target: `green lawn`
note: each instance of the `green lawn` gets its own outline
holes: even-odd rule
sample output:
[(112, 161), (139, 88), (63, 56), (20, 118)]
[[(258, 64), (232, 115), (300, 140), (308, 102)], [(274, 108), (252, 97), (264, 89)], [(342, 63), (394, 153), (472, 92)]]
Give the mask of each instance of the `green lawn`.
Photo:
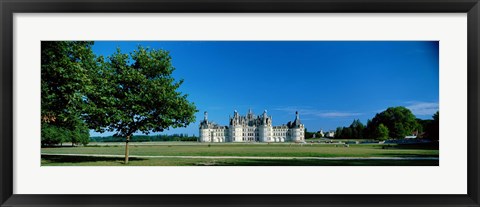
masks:
[(96, 157), (86, 157), (64, 156), (42, 156), (41, 166), (438, 166), (439, 162), (438, 160), (397, 160), (393, 161), (387, 160), (326, 160), (304, 159), (282, 160), (245, 159), (193, 159), (171, 158), (150, 158), (146, 159), (140, 158), (130, 158), (129, 165), (124, 165), (124, 158)]
[(340, 139), (334, 138), (336, 139), (332, 138), (309, 138), (305, 139), (306, 142), (315, 141), (324, 141), (328, 140), (330, 141), (337, 142), (354, 141), (360, 141), (358, 142), (365, 141), (371, 141), (378, 142), (378, 140), (372, 139)]
[[(438, 156), (438, 149), (430, 149), (432, 147), (416, 145), (390, 145), (391, 147), (387, 149), (382, 149), (383, 145), (367, 145), (359, 144), (346, 147), (342, 145), (326, 144), (289, 144), (287, 143), (281, 144), (205, 144), (201, 143), (181, 144), (172, 143), (165, 145), (149, 145), (130, 145), (130, 155), (185, 156), (261, 156), (270, 157), (274, 156), (285, 157), (406, 157), (425, 157)], [(42, 148), (42, 153), (73, 154), (107, 154), (120, 155), (124, 154), (124, 145), (117, 145), (115, 146), (72, 147), (52, 148)]]
[[(342, 145), (328, 144), (296, 144), (286, 143), (270, 144), (262, 143), (250, 144), (228, 143), (216, 143), (212, 144), (200, 143), (161, 143), (161, 145), (130, 145), (130, 156), (224, 156), (291, 157), (438, 157), (439, 153), (438, 148), (434, 146), (422, 145), (387, 145), (390, 146), (376, 144), (368, 145), (359, 144), (346, 147)], [(157, 166), (184, 165), (278, 165), (315, 165), (319, 166), (330, 165), (438, 165), (438, 160), (434, 161), (416, 160), (398, 160), (394, 161), (376, 160), (340, 160), (317, 160), (313, 159), (295, 160), (236, 159), (220, 159), (154, 158), (143, 159), (137, 158), (132, 158), (129, 165), (135, 165), (148, 166), (153, 165)], [(42, 156), (42, 165), (85, 165), (89, 166), (96, 165), (104, 166), (117, 165), (123, 165), (123, 159), (119, 158), (91, 157), (57, 156)], [(55, 154), (95, 154), (124, 155), (124, 145), (115, 145), (104, 146), (70, 147), (42, 148), (42, 153)]]

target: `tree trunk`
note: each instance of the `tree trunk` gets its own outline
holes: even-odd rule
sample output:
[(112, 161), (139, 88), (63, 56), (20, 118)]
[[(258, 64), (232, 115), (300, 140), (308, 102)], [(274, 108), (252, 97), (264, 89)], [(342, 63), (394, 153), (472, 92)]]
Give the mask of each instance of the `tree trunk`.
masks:
[(129, 134), (126, 138), (125, 153), (125, 164), (128, 164), (129, 158), (129, 147), (128, 149), (129, 145), (130, 136)]

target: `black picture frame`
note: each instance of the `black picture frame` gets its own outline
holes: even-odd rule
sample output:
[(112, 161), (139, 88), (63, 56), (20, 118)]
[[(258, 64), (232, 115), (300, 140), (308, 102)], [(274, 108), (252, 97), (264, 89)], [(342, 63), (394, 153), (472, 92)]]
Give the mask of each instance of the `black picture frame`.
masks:
[[(1, 18), (1, 50), (0, 112), (1, 116), (0, 137), (0, 151), (1, 155), (0, 168), (0, 206), (187, 206), (380, 206), (480, 206), (479, 195), (479, 129), (479, 73), (480, 49), (479, 33), (480, 7), (479, 0), (335, 0), (182, 0), (88, 0), (84, 1), (52, 0), (0, 0)], [(154, 13), (158, 12), (175, 13), (205, 12), (220, 13), (248, 13), (252, 12), (279, 13), (283, 12), (292, 13), (314, 13), (318, 12), (339, 13), (467, 13), (468, 23), (468, 170), (468, 193), (464, 195), (294, 195), (137, 195), (29, 195), (13, 194), (13, 111), (14, 105), (13, 98), (13, 14), (18, 13), (117, 13)]]

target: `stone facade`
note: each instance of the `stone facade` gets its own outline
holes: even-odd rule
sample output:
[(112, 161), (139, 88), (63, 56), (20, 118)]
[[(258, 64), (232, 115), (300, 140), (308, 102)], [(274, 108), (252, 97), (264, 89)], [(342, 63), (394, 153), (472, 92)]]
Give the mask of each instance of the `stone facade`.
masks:
[(250, 109), (246, 116), (239, 115), (237, 111), (234, 112), (233, 117), (231, 115), (229, 121), (229, 126), (221, 126), (212, 122), (208, 121), (208, 115), (206, 111), (204, 114), (204, 120), (201, 121), (199, 129), (200, 134), (199, 138), (199, 142), (304, 142), (304, 132), (305, 128), (303, 124), (301, 123), (298, 112), (296, 112), (296, 117), (293, 122), (289, 122), (285, 125), (277, 126), (272, 126), (272, 117), (267, 115), (267, 111), (265, 110), (262, 115), (258, 116), (254, 115)]

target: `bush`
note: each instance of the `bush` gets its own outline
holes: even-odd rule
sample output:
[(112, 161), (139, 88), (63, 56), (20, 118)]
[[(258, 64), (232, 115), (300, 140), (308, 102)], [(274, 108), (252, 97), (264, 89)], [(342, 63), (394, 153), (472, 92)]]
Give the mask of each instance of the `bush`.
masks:
[(42, 146), (47, 146), (56, 145), (66, 141), (68, 139), (69, 135), (68, 131), (63, 128), (58, 127), (43, 123), (41, 129), (41, 142)]
[(74, 144), (81, 144), (85, 145), (89, 143), (89, 129), (85, 126), (77, 126), (74, 130), (70, 130), (66, 128), (53, 125), (46, 123), (42, 123), (41, 130), (41, 146), (51, 146), (60, 144), (64, 142), (71, 142)]

